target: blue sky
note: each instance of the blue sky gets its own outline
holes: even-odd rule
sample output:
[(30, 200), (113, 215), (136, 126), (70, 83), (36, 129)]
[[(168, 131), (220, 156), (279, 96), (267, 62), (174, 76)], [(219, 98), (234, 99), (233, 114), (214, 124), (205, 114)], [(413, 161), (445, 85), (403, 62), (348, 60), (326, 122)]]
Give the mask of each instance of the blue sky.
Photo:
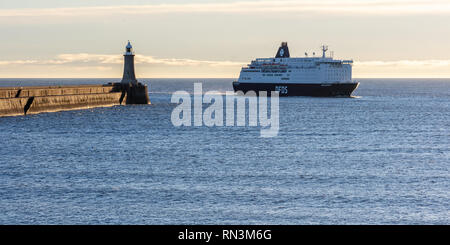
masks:
[(450, 30), (447, 23), (450, 23), (450, 1), (403, 0), (394, 2), (381, 0), (299, 1), (202, 1), (76, 0), (33, 0), (0, 1), (0, 33), (2, 33), (0, 65), (0, 77), (120, 77), (122, 70), (122, 53), (127, 40), (131, 40), (136, 51), (137, 75), (141, 77), (237, 77), (241, 66), (258, 57), (270, 57), (274, 55), (279, 44), (283, 41), (288, 41), (292, 56), (303, 56), (304, 52), (318, 52), (321, 44), (327, 44), (334, 53), (335, 58), (351, 59), (355, 60), (354, 77), (450, 77)]

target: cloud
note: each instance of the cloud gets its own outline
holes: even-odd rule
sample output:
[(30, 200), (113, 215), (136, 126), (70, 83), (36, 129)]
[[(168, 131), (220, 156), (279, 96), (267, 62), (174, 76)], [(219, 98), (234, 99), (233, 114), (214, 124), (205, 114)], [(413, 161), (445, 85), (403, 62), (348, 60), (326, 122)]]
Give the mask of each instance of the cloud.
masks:
[[(51, 59), (34, 59), (20, 60), (0, 61), (0, 65), (26, 65), (30, 64), (41, 65), (52, 65), (76, 63), (78, 64), (83, 63), (92, 63), (104, 65), (107, 64), (123, 64), (123, 59), (122, 55), (100, 54), (78, 53), (76, 54), (61, 54)], [(137, 64), (156, 64), (172, 66), (198, 66), (202, 65), (213, 66), (243, 66), (249, 62), (227, 61), (195, 60), (196, 59), (180, 58), (158, 58), (153, 56), (137, 55), (135, 59)], [(386, 61), (354, 61), (354, 67), (400, 67), (398, 66), (407, 67), (443, 67), (450, 66), (450, 60), (428, 59), (430, 60), (408, 60)]]
[[(90, 73), (82, 73), (86, 76), (111, 76), (111, 72), (119, 74), (122, 70), (117, 67), (123, 65), (123, 57), (119, 55), (79, 53), (77, 54), (62, 54), (50, 59), (35, 59), (13, 60), (0, 61), (0, 77), (5, 76), (14, 77), (14, 72), (24, 74), (30, 71), (36, 70), (41, 72), (58, 70), (59, 77), (71, 77), (77, 75), (72, 72), (81, 71), (90, 71)], [(151, 56), (141, 55), (136, 55), (136, 64), (147, 67), (142, 70), (144, 76), (169, 77), (236, 77), (239, 73), (240, 68), (246, 65), (249, 62), (199, 60), (184, 58), (159, 58)], [(353, 70), (354, 77), (450, 77), (450, 60), (428, 59), (430, 60), (404, 60), (382, 61), (354, 61)], [(101, 73), (104, 71), (108, 71), (108, 73)], [(44, 75), (33, 75), (39, 77)]]
[[(78, 54), (63, 54), (57, 55), (55, 59), (39, 60), (20, 60), (0, 61), (0, 65), (53, 65), (76, 64), (98, 64), (102, 65), (123, 64), (123, 57), (120, 55), (96, 54), (80, 53)], [(171, 66), (209, 66), (218, 67), (239, 66), (243, 66), (247, 62), (221, 61), (198, 60), (181, 58), (157, 58), (152, 56), (136, 55), (135, 62), (138, 64), (155, 64)]]
[(136, 63), (151, 64), (157, 64), (173, 66), (198, 66), (202, 65), (213, 66), (217, 67), (218, 66), (241, 66), (245, 64), (246, 62), (221, 61), (196, 60), (192, 59), (184, 59), (174, 58), (164, 59), (160, 59), (150, 56), (136, 55)]
[(312, 14), (317, 13), (326, 14), (370, 14), (374, 15), (399, 14), (446, 14), (450, 13), (450, 1), (446, 0), (437, 0), (433, 1), (423, 0), (404, 0), (392, 1), (380, 0), (358, 1), (354, 0), (332, 1), (317, 1), (308, 0), (304, 1), (242, 1), (226, 3), (155, 4), (149, 5), (102, 6), (92, 7), (54, 8), (24, 9), (0, 9), (0, 17), (46, 17), (50, 16), (57, 17), (101, 16), (108, 15), (141, 15), (156, 14), (179, 13), (240, 13), (245, 14), (266, 13), (307, 13)]
[(433, 59), (429, 60), (409, 60), (387, 61), (355, 61), (354, 64), (355, 67), (387, 67), (391, 68), (398, 67), (423, 68), (436, 67), (450, 67), (450, 60), (440, 60)]
[(422, 78), (446, 78), (450, 77), (450, 60), (443, 60), (432, 59), (428, 60), (408, 60), (386, 61), (355, 61), (354, 64), (353, 71), (354, 77), (363, 77), (380, 78), (384, 77), (397, 78), (407, 78), (411, 77)]
[(96, 54), (81, 53), (77, 54), (62, 54), (58, 55), (56, 59), (47, 61), (43, 61), (44, 63), (48, 62), (58, 64), (58, 63), (62, 64), (71, 63), (89, 63), (110, 64), (120, 64), (123, 62), (123, 58), (119, 55), (112, 55)]
[(36, 64), (39, 62), (36, 60), (14, 60), (12, 61), (0, 61), (0, 66), (11, 65), (21, 65), (32, 64)]

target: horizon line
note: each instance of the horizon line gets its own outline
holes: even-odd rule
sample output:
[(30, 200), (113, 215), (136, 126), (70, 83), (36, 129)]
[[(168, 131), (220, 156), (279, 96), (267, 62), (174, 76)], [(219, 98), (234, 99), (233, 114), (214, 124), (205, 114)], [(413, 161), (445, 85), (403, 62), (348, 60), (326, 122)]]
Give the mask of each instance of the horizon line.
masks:
[[(0, 77), (0, 80), (11, 79), (113, 79), (120, 80), (123, 78), (104, 77)], [(352, 80), (357, 79), (450, 79), (450, 76), (446, 77), (397, 77), (387, 77), (381, 76), (383, 77), (356, 77), (352, 78)], [(148, 79), (239, 79), (235, 77), (144, 77), (142, 78), (137, 78), (137, 80)]]

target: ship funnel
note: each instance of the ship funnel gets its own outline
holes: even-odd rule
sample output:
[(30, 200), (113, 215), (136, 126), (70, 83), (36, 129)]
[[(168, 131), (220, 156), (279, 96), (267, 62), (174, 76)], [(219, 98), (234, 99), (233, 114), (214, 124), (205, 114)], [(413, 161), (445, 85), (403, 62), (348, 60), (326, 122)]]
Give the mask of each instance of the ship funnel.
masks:
[(288, 58), (290, 57), (289, 50), (287, 44), (287, 42), (282, 42), (280, 48), (279, 48), (275, 58)]

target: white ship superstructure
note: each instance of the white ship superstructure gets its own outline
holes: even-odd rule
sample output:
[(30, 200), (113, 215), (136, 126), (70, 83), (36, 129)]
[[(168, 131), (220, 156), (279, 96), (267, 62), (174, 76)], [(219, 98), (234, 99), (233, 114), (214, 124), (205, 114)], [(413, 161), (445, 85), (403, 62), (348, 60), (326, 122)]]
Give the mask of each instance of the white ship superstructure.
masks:
[[(238, 81), (233, 84), (236, 90), (253, 90), (258, 91), (272, 89), (276, 91), (280, 91), (280, 95), (300, 95), (323, 96), (350, 95), (347, 88), (354, 87), (350, 92), (351, 93), (359, 83), (352, 82), (352, 60), (338, 60), (326, 56), (327, 46), (322, 46), (322, 57), (314, 57), (290, 58), (287, 43), (283, 42), (277, 53), (276, 57), (272, 58), (259, 58), (252, 61), (247, 66), (242, 68)], [(326, 89), (320, 89), (324, 87), (334, 87), (334, 90)], [(346, 86), (336, 86), (338, 83)], [(288, 93), (290, 88), (293, 93)], [(303, 87), (304, 91), (299, 90)]]

